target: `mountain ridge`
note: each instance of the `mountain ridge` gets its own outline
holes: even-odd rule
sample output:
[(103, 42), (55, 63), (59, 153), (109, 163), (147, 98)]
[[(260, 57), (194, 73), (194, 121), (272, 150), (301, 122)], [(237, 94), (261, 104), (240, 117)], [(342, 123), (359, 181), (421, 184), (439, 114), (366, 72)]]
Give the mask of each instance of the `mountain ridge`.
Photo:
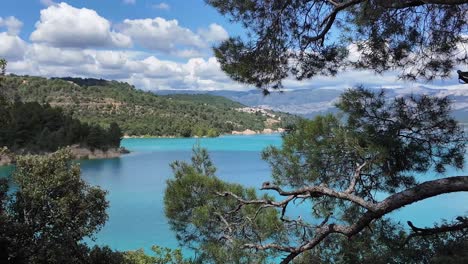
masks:
[[(326, 87), (328, 88), (317, 88), (294, 90), (290, 90), (282, 92), (273, 92), (269, 95), (265, 97), (260, 90), (238, 91), (204, 91), (186, 90), (182, 91), (178, 90), (160, 90), (155, 93), (164, 95), (184, 93), (193, 94), (209, 94), (223, 96), (243, 104), (253, 107), (258, 107), (299, 115), (304, 117), (311, 118), (317, 115), (338, 111), (334, 106), (340, 95), (345, 89)], [(453, 116), (461, 122), (468, 122), (468, 89), (461, 86), (450, 87), (446, 89), (440, 88), (433, 88), (422, 85), (410, 87), (375, 87), (370, 89), (377, 91), (383, 89), (389, 99), (401, 96), (406, 96), (412, 94), (424, 94), (441, 97), (448, 96), (452, 101)]]

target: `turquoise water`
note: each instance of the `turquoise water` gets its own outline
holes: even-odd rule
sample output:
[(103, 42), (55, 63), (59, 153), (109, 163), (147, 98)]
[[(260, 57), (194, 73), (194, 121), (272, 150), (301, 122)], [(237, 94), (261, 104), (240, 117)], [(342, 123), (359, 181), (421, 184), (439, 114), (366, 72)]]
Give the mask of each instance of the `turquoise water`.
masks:
[[(132, 250), (140, 248), (149, 249), (152, 244), (174, 248), (178, 246), (174, 233), (170, 230), (164, 215), (163, 198), (166, 180), (173, 176), (168, 164), (175, 160), (190, 160), (192, 146), (197, 143), (208, 149), (213, 160), (218, 169), (217, 175), (224, 180), (244, 184), (250, 186), (259, 187), (262, 182), (269, 180), (270, 168), (260, 157), (260, 152), (268, 145), (281, 145), (281, 138), (277, 135), (259, 135), (257, 136), (227, 136), (216, 138), (190, 139), (126, 139), (121, 143), (133, 153), (114, 159), (81, 161), (82, 173), (85, 180), (94, 185), (98, 185), (108, 191), (108, 198), (110, 205), (108, 211), (109, 219), (105, 226), (96, 236), (96, 241), (87, 241), (91, 244), (108, 245), (117, 250)], [(468, 193), (455, 193), (432, 198), (406, 207), (390, 215), (404, 222), (411, 220), (416, 226), (429, 226), (442, 218), (451, 219), (468, 211)], [(294, 214), (308, 215), (306, 210), (295, 209)], [(465, 174), (453, 170), (446, 173), (452, 176)], [(5, 169), (0, 169), (0, 177), (9, 173)], [(434, 176), (428, 175), (427, 179)]]
[(175, 248), (178, 244), (174, 234), (169, 228), (164, 214), (163, 201), (166, 180), (172, 177), (172, 172), (168, 164), (176, 160), (190, 160), (192, 146), (198, 143), (209, 150), (210, 155), (217, 168), (217, 175), (226, 181), (242, 183), (251, 186), (259, 186), (268, 179), (270, 172), (268, 165), (260, 160), (260, 152), (268, 145), (281, 145), (281, 138), (277, 135), (264, 135), (260, 136), (228, 136), (216, 138), (206, 138), (198, 139), (188, 138), (166, 139), (124, 139), (121, 145), (133, 152), (118, 159), (100, 160), (89, 160), (81, 162), (82, 166), (82, 175), (90, 184), (98, 185), (109, 191), (108, 196), (110, 203), (110, 208), (108, 209), (109, 219), (105, 226), (98, 235), (95, 243), (110, 246), (115, 249), (124, 250), (129, 250), (141, 248), (149, 249), (151, 245), (157, 245)]

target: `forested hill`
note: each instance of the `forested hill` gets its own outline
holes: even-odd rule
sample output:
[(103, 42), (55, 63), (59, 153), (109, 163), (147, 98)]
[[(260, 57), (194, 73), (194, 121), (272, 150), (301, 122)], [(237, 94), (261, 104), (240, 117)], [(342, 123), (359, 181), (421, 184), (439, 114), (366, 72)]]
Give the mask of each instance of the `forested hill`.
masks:
[(237, 108), (243, 108), (247, 106), (235, 101), (233, 101), (223, 96), (204, 94), (172, 94), (170, 95), (161, 96), (163, 97), (180, 101), (200, 103), (209, 105), (217, 107)]
[(116, 122), (122, 129), (125, 134), (139, 136), (147, 135), (152, 136), (215, 136), (221, 133), (229, 133), (234, 130), (262, 130), (266, 128), (276, 129), (285, 125), (296, 117), (285, 114), (269, 112), (265, 113), (250, 111), (240, 111), (245, 106), (222, 97), (207, 95), (181, 95), (159, 96), (152, 93), (139, 90), (127, 83), (94, 79), (68, 78), (59, 79), (59, 78), (48, 79), (40, 77), (20, 76), (5, 76), (3, 84), (3, 92), (9, 100), (19, 100), (25, 102), (47, 103), (54, 107), (59, 107), (81, 121), (108, 127), (112, 122)]

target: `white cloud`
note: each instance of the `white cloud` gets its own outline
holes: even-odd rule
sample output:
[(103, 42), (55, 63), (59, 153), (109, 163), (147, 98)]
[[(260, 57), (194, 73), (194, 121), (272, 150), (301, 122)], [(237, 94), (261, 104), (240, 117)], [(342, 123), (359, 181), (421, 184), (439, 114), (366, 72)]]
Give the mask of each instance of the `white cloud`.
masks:
[(181, 76), (186, 75), (182, 68), (178, 63), (170, 61), (162, 61), (153, 56), (151, 56), (142, 61), (146, 67), (144, 73), (144, 77), (161, 79), (165, 79), (177, 76), (177, 75)]
[[(252, 87), (236, 83), (227, 77), (214, 57), (206, 58), (192, 58), (185, 62), (178, 62), (167, 60), (163, 60), (149, 53), (130, 51), (102, 50), (90, 49), (60, 48), (34, 43), (29, 45), (16, 36), (11, 36), (3, 32), (0, 36), (0, 57), (7, 55), (7, 59), (10, 60), (8, 70), (13, 73), (45, 76), (52, 77), (74, 76), (110, 79), (129, 82), (139, 88), (147, 90), (170, 89), (219, 90), (244, 90)], [(348, 71), (333, 77), (318, 76), (310, 80), (299, 81), (289, 78), (284, 83), (286, 89), (298, 89), (328, 87), (340, 89), (349, 88), (361, 83), (369, 87), (405, 87), (413, 85), (397, 80), (394, 73), (387, 73), (383, 75), (376, 75), (369, 71)], [(434, 88), (443, 88), (444, 86), (434, 85)]]
[(50, 6), (56, 4), (53, 0), (40, 0), (40, 3), (45, 6)]
[(180, 50), (175, 50), (170, 53), (172, 55), (181, 58), (190, 58), (199, 57), (203, 57), (204, 53), (199, 50), (193, 49), (178, 49)]
[(198, 48), (205, 48), (206, 44), (201, 38), (190, 30), (179, 25), (177, 20), (168, 20), (158, 17), (153, 19), (134, 19), (136, 20), (126, 19), (119, 27), (119, 28), (123, 34), (130, 36), (134, 42), (147, 49), (169, 53), (181, 47), (186, 47), (186, 46)]
[[(73, 76), (103, 78), (129, 82), (139, 88), (147, 90), (166, 89), (232, 90), (244, 90), (251, 87), (236, 83), (227, 77), (214, 57), (210, 57), (210, 47), (212, 43), (226, 39), (230, 36), (221, 25), (214, 23), (205, 28), (194, 30), (184, 27), (176, 20), (168, 20), (160, 17), (144, 19), (127, 19), (113, 27), (111, 23), (93, 10), (84, 8), (79, 9), (64, 3), (56, 4), (52, 1), (42, 1), (43, 4), (49, 3), (48, 8), (41, 10), (41, 18), (36, 24), (36, 29), (30, 36), (31, 43), (27, 43), (18, 36), (23, 23), (14, 17), (0, 18), (0, 26), (6, 32), (0, 32), (0, 56), (9, 60), (8, 70), (12, 73), (47, 76)], [(317, 76), (310, 80), (300, 81), (289, 78), (284, 82), (285, 89), (295, 89), (325, 87), (343, 88), (355, 86), (360, 83), (372, 87), (407, 86), (408, 84), (398, 80), (394, 71), (377, 76), (370, 71), (346, 71), (334, 77)], [(357, 59), (359, 55), (355, 47), (350, 47), (352, 59)], [(133, 42), (137, 47), (126, 50)], [(178, 61), (170, 61), (171, 57), (178, 57)], [(138, 48), (146, 48), (142, 51)]]
[[(103, 78), (130, 82), (140, 88), (148, 90), (155, 89), (240, 89), (245, 87), (231, 81), (221, 70), (215, 58), (202, 58), (208, 54), (210, 43), (224, 38), (228, 35), (220, 25), (212, 24), (207, 28), (195, 32), (180, 25), (177, 20), (167, 20), (163, 18), (126, 20), (113, 29), (111, 23), (93, 10), (84, 8), (79, 9), (64, 3), (56, 4), (52, 1), (41, 1), (49, 7), (42, 10), (40, 19), (36, 24), (36, 29), (30, 36), (31, 43), (26, 42), (17, 36), (22, 26), (22, 22), (13, 17), (0, 18), (0, 27), (5, 27), (8, 32), (0, 32), (0, 56), (9, 60), (8, 70), (13, 73), (54, 77), (73, 76)], [(156, 57), (154, 51), (166, 55), (189, 59), (185, 62), (177, 62)], [(152, 53), (133, 49), (114, 49), (129, 47), (133, 42), (152, 51)]]
[(205, 41), (210, 42), (215, 42), (222, 41), (228, 38), (229, 38), (229, 36), (226, 30), (221, 26), (215, 23), (211, 24), (208, 29), (200, 29), (198, 32), (199, 34)]
[(111, 25), (109, 21), (98, 15), (96, 11), (84, 8), (80, 9), (75, 8), (65, 3), (50, 6), (46, 9), (41, 10), (41, 16), (40, 21), (36, 23), (36, 29), (30, 36), (31, 41), (45, 43), (58, 47), (75, 47), (79, 48), (96, 47), (127, 47), (131, 46), (131, 41), (129, 37), (111, 30)]
[(19, 34), (23, 25), (23, 24), (21, 21), (14, 17), (12, 16), (11, 16), (4, 18), (0, 17), (0, 28), (3, 27), (5, 27), (6, 28), (9, 35), (15, 36)]
[(163, 2), (161, 3), (160, 3), (152, 5), (153, 8), (156, 9), (164, 10), (168, 10), (170, 9), (170, 5), (166, 4), (168, 3)]
[(126, 64), (128, 60), (128, 56), (124, 52), (114, 51), (98, 51), (95, 56), (96, 58), (97, 63), (103, 68), (112, 69), (119, 69), (123, 68)]
[(189, 60), (184, 66), (186, 70), (193, 78), (197, 78), (203, 80), (211, 80), (224, 82), (228, 82), (229, 80), (225, 73), (222, 72), (220, 66), (219, 62), (213, 57), (206, 60), (199, 58), (194, 58)]
[(15, 61), (23, 59), (25, 53), (27, 49), (27, 43), (17, 36), (14, 36), (9, 34), (5, 32), (1, 32), (0, 35), (0, 57), (4, 58), (11, 61)]
[(136, 4), (136, 0), (123, 0), (123, 3), (128, 4)]
[(187, 28), (180, 26), (177, 20), (167, 20), (161, 17), (157, 17), (153, 19), (137, 19), (133, 20), (129, 19), (124, 20), (118, 27), (120, 32), (130, 37), (134, 43), (139, 45), (144, 48), (183, 58), (198, 57), (202, 56), (209, 51), (211, 43), (220, 41), (228, 38), (228, 34), (224, 28), (217, 24), (211, 24), (207, 29), (199, 29), (197, 33)]
[(46, 45), (38, 44), (31, 44), (27, 52), (27, 57), (32, 60), (40, 64), (46, 65), (65, 66), (69, 66), (87, 64), (94, 64), (94, 59), (92, 56), (85, 54), (82, 50), (72, 49), (65, 49), (50, 47)]

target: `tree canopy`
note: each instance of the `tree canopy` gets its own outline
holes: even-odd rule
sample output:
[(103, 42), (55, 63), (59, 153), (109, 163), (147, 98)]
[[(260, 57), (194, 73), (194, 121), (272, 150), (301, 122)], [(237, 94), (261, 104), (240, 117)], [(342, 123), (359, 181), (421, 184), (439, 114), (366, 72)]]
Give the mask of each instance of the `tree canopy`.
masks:
[[(81, 122), (77, 119), (66, 113), (60, 108), (54, 108), (47, 104), (41, 104), (37, 102), (23, 102), (17, 91), (11, 95), (11, 88), (5, 76), (7, 61), (0, 58), (0, 147), (6, 147), (14, 152), (31, 153), (37, 153), (52, 152), (62, 147), (70, 146), (76, 144), (93, 149), (97, 149), (118, 148), (123, 134), (119, 126), (114, 122), (110, 123), (109, 128), (104, 129), (98, 125), (91, 125)], [(29, 89), (27, 92), (32, 93)]]
[(108, 206), (104, 191), (96, 187), (91, 187), (81, 179), (79, 165), (71, 163), (71, 155), (66, 151), (60, 151), (48, 157), (34, 156), (20, 156), (17, 160), (17, 167), (12, 178), (17, 189), (9, 194), (6, 188), (1, 188), (0, 193), (1, 202), (0, 211), (1, 227), (0, 238), (2, 251), (0, 260), (10, 263), (87, 263), (83, 259), (87, 252), (86, 247), (81, 241), (84, 237), (89, 237), (95, 234), (104, 224), (107, 219), (106, 210)]
[(247, 30), (247, 38), (233, 37), (215, 47), (215, 53), (224, 71), (234, 80), (264, 88), (282, 88), (281, 80), (293, 75), (299, 80), (310, 78), (316, 75), (334, 75), (346, 69), (368, 69), (380, 73), (391, 70), (398, 70), (400, 77), (411, 80), (419, 79), (426, 80), (448, 77), (457, 64), (468, 62), (467, 44), (468, 22), (468, 0), (430, 0), (426, 1), (410, 0), (391, 1), (381, 0), (288, 0), (268, 1), (252, 0), (246, 1), (224, 0), (205, 0), (211, 5), (235, 22), (241, 23)]
[(101, 149), (116, 148), (120, 147), (120, 142), (123, 135), (119, 126), (115, 123), (111, 123), (110, 127), (105, 129), (98, 125), (89, 124), (83, 123), (76, 119), (65, 113), (59, 108), (54, 108), (47, 104), (42, 105), (36, 102), (28, 102), (24, 103), (19, 101), (12, 103), (4, 100), (0, 107), (0, 146), (5, 146), (14, 152), (33, 153), (53, 152), (62, 147), (70, 146), (76, 144), (93, 149)]
[[(449, 247), (460, 248), (455, 254), (461, 254), (467, 247), (468, 217), (462, 216), (443, 222), (432, 228), (421, 228), (408, 221), (407, 231), (400, 225), (386, 218), (388, 214), (410, 204), (446, 193), (468, 191), (468, 176), (454, 176), (425, 179), (419, 174), (431, 171), (442, 174), (448, 166), (463, 169), (466, 139), (463, 131), (450, 116), (450, 101), (446, 98), (434, 98), (423, 95), (396, 99), (392, 101), (385, 100), (384, 93), (373, 93), (361, 87), (344, 93), (336, 106), (343, 112), (339, 115), (320, 116), (312, 120), (302, 120), (284, 135), (282, 148), (270, 147), (263, 152), (263, 158), (271, 165), (273, 181), (263, 183), (260, 190), (272, 192), (274, 196), (256, 194), (254, 189), (226, 183), (216, 178), (214, 168), (205, 151), (196, 149), (191, 164), (177, 162), (173, 164), (175, 178), (168, 181), (165, 197), (166, 214), (181, 243), (187, 246), (194, 246), (205, 252), (225, 252), (220, 256), (213, 253), (204, 255), (205, 261), (217, 263), (220, 257), (232, 262), (277, 260), (282, 255), (282, 263), (299, 262), (316, 257), (326, 263), (347, 263), (353, 259), (359, 263), (367, 263), (385, 253), (393, 263), (418, 263), (444, 255)], [(310, 210), (301, 218), (293, 217), (289, 212), (294, 205), (303, 203), (301, 210)], [(419, 257), (411, 260), (414, 255), (411, 248), (420, 248)], [(369, 241), (373, 241), (373, 247), (367, 249)], [(425, 242), (420, 237), (429, 238), (429, 242)]]

